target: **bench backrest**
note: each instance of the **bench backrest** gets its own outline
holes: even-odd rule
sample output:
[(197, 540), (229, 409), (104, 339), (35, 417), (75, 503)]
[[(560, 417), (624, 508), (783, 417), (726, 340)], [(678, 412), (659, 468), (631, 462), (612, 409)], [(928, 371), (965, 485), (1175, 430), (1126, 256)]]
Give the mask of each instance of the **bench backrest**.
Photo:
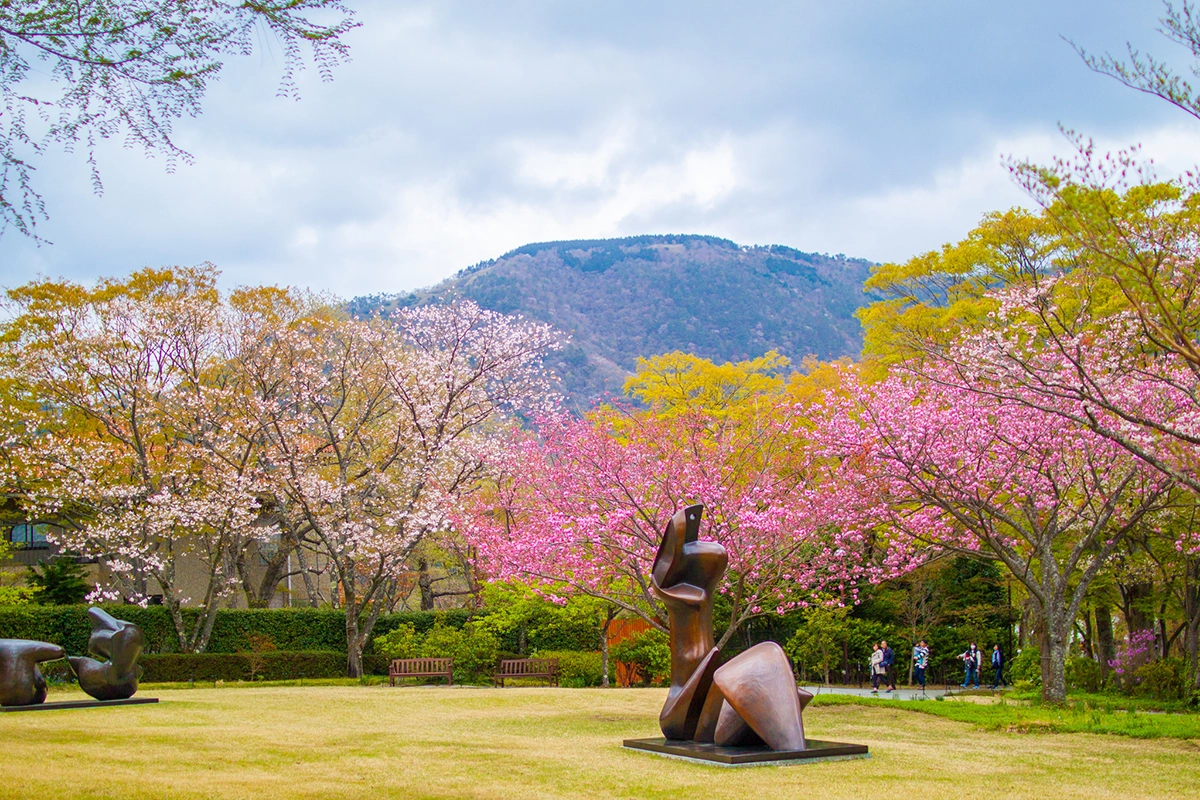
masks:
[(501, 661), (499, 672), (505, 675), (553, 674), (558, 672), (558, 658), (531, 658), (529, 659), (517, 659)]
[(390, 672), (396, 673), (417, 672), (447, 672), (451, 669), (453, 658), (418, 658), (416, 659), (395, 659), (391, 661)]

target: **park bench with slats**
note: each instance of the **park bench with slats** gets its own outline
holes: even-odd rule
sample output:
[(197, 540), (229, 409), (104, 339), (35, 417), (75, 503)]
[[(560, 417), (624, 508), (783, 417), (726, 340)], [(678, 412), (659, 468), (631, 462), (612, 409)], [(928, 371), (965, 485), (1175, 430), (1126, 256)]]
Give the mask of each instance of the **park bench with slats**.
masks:
[(503, 688), (505, 679), (526, 678), (535, 678), (546, 679), (557, 687), (559, 680), (559, 667), (557, 658), (530, 658), (526, 659), (518, 659), (502, 660), (494, 675), (494, 684)]
[(449, 685), (453, 685), (453, 658), (416, 658), (414, 659), (392, 659), (389, 668), (390, 685), (395, 686), (397, 678), (418, 677), (445, 677)]

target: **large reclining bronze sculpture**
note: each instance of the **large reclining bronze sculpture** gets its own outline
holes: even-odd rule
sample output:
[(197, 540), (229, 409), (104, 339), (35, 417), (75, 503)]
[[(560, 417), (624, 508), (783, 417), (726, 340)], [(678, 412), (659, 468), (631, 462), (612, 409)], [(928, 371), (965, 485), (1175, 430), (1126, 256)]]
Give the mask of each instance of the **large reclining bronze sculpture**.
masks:
[(715, 647), (712, 623), (713, 594), (728, 564), (726, 549), (717, 542), (697, 540), (703, 505), (692, 505), (676, 513), (668, 523), (652, 569), (651, 584), (653, 592), (666, 606), (670, 620), (671, 686), (659, 720), (664, 736), (670, 740), (689, 740), (731, 746), (764, 743), (773, 750), (803, 750), (806, 746), (801, 715), (812, 695), (797, 688), (789, 660), (778, 643), (767, 642), (754, 646), (722, 664), (720, 650)]
[(89, 608), (88, 615), (92, 622), (93, 632), (89, 640), (89, 652), (108, 660), (103, 663), (88, 657), (72, 657), (68, 659), (79, 680), (80, 689), (100, 701), (127, 699), (136, 692), (142, 670), (136, 663), (144, 645), (144, 637), (140, 629), (133, 624), (114, 618), (99, 608)]

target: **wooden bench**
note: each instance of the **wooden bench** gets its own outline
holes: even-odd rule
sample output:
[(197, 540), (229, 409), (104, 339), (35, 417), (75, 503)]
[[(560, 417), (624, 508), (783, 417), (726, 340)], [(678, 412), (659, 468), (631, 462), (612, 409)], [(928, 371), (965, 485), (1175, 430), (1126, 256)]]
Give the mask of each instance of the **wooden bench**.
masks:
[(494, 684), (503, 688), (505, 679), (522, 678), (539, 678), (548, 680), (557, 687), (559, 680), (559, 667), (557, 658), (529, 658), (521, 659), (502, 660), (494, 675)]
[(453, 658), (416, 658), (414, 659), (392, 659), (389, 668), (390, 686), (395, 686), (396, 678), (419, 677), (445, 677), (449, 685), (453, 685)]

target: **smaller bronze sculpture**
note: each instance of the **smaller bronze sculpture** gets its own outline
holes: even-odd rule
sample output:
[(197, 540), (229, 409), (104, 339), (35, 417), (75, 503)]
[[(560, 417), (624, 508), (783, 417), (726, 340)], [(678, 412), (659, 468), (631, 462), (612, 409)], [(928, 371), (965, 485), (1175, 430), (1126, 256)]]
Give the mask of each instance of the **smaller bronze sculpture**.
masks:
[(144, 646), (144, 636), (138, 627), (130, 623), (116, 619), (99, 608), (94, 607), (87, 610), (94, 630), (89, 640), (89, 652), (108, 660), (103, 662), (87, 657), (72, 657), (68, 659), (78, 678), (80, 687), (86, 693), (100, 701), (128, 699), (136, 692), (143, 671), (136, 663)]
[(65, 656), (65, 651), (58, 645), (38, 641), (11, 639), (0, 639), (0, 706), (20, 706), (42, 704), (47, 696), (47, 685), (38, 667), (38, 663), (60, 659)]

